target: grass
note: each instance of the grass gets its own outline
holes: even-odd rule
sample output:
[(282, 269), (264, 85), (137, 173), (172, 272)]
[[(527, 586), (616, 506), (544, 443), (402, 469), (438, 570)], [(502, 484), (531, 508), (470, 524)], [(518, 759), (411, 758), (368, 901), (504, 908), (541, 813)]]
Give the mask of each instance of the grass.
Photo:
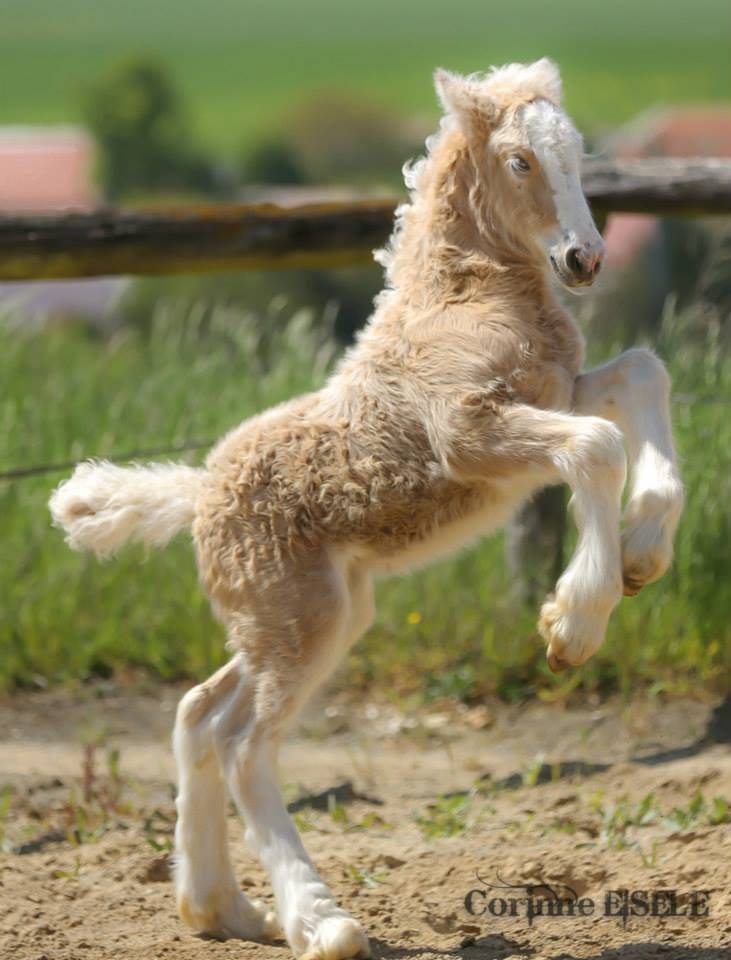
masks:
[[(674, 807), (665, 814), (653, 792), (634, 803), (624, 794), (613, 801), (606, 801), (601, 790), (586, 798), (584, 810), (547, 825), (539, 819), (534, 826), (540, 831), (555, 830), (574, 836), (577, 847), (604, 847), (616, 850), (635, 850), (646, 868), (656, 867), (663, 837), (672, 834), (686, 834), (696, 829), (714, 828), (731, 822), (728, 800), (720, 794), (708, 799), (699, 789), (684, 807)], [(479, 784), (471, 790), (463, 793), (441, 795), (425, 807), (412, 813), (412, 818), (427, 841), (453, 837), (475, 830), (487, 818), (496, 815), (496, 807), (490, 802), (496, 794)], [(522, 829), (533, 819), (531, 814), (518, 821), (510, 821), (504, 825), (506, 829)], [(578, 833), (591, 839), (579, 839)], [(528, 788), (536, 784), (524, 783)]]
[(646, 867), (655, 867), (657, 859), (658, 837), (654, 838), (648, 850), (640, 842), (639, 836), (644, 828), (657, 827), (664, 832), (676, 834), (686, 833), (696, 828), (715, 827), (730, 822), (729, 803), (723, 796), (717, 795), (709, 801), (699, 789), (685, 807), (674, 807), (668, 814), (663, 814), (653, 793), (648, 793), (637, 804), (632, 804), (625, 795), (605, 805), (600, 792), (589, 799), (589, 809), (600, 821), (598, 836), (600, 844), (616, 850), (631, 848), (637, 851)]
[[(450, 695), (469, 702), (492, 692), (511, 700), (534, 694), (550, 699), (565, 698), (576, 690), (688, 693), (726, 687), (731, 667), (731, 632), (725, 588), (731, 577), (731, 472), (728, 467), (731, 429), (731, 362), (712, 323), (692, 336), (685, 319), (668, 310), (657, 348), (669, 361), (682, 402), (675, 404), (675, 423), (688, 494), (673, 570), (661, 582), (622, 604), (612, 620), (607, 643), (589, 664), (558, 679), (549, 674), (534, 626), (536, 610), (515, 610), (499, 537), (424, 572), (380, 585), (378, 623), (350, 656), (340, 682), (433, 701)], [(321, 383), (336, 350), (304, 311), (285, 322), (272, 315), (263, 326), (270, 334), (260, 337), (261, 320), (227, 308), (190, 307), (184, 315), (161, 302), (148, 335), (125, 329), (106, 341), (72, 327), (42, 332), (0, 330), (0, 468), (87, 457), (199, 437), (217, 437), (249, 414)], [(134, 548), (105, 564), (69, 551), (49, 522), (46, 501), (60, 475), (0, 483), (3, 562), (0, 566), (0, 687), (66, 681), (140, 666), (162, 678), (207, 676), (224, 658), (224, 639), (197, 584), (191, 548), (185, 538), (148, 557)]]
[(48, 0), (5, 0), (0, 38), (0, 123), (72, 122), (78, 120), (81, 91), (114, 61), (139, 52), (155, 55), (172, 69), (187, 97), (200, 139), (221, 152), (234, 153), (243, 141), (266, 131), (284, 129), (291, 110), (325, 88), (375, 101), (401, 114), (436, 113), (430, 78), (436, 65), (472, 72), (493, 63), (551, 55), (562, 64), (569, 106), (585, 130), (594, 131), (625, 120), (653, 103), (728, 98), (728, 9), (725, 0), (698, 0), (692, 5), (676, 0), (587, 4), (578, 0), (520, 0), (519, 4), (464, 0), (446, 4), (441, 0), (370, 1), (356, 6), (336, 0), (273, 0), (225, 0), (188, 2), (129, 0), (123, 4), (101, 4), (86, 0), (66, 0), (62, 9)]
[(420, 830), (424, 839), (429, 840), (445, 837), (451, 837), (464, 833), (474, 825), (475, 819), (473, 808), (474, 795), (470, 792), (466, 794), (444, 795), (439, 797), (422, 811), (413, 814), (413, 818)]

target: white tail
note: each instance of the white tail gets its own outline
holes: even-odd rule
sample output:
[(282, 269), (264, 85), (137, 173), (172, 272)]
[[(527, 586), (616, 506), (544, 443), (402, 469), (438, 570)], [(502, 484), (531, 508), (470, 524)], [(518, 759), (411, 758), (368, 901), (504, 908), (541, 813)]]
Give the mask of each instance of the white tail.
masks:
[(123, 468), (106, 461), (92, 461), (78, 465), (70, 479), (60, 484), (48, 501), (55, 525), (64, 528), (67, 542), (73, 549), (94, 551), (98, 557), (110, 556), (129, 540), (159, 547), (166, 544), (179, 532), (192, 524), (195, 501), (204, 475), (204, 471), (178, 464), (154, 464), (146, 467), (136, 466)]

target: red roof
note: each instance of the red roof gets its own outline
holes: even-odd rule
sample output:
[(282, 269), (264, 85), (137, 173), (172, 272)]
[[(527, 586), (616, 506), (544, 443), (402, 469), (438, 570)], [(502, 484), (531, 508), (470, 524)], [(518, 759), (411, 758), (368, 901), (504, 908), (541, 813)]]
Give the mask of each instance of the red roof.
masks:
[(24, 213), (91, 208), (99, 201), (92, 179), (94, 152), (92, 139), (82, 130), (71, 127), (0, 127), (0, 213)]
[[(617, 157), (627, 159), (654, 157), (693, 157), (697, 156), (720, 157), (731, 157), (731, 107), (720, 105), (682, 106), (647, 111), (620, 129), (610, 140), (607, 148)], [(612, 214), (608, 219), (604, 234), (607, 251), (607, 266), (622, 267), (629, 265), (657, 234), (659, 227), (658, 218), (646, 215)]]
[(723, 105), (708, 105), (704, 106), (682, 106), (648, 111), (618, 131), (611, 141), (612, 152), (617, 156), (625, 158), (651, 157), (655, 156), (686, 157), (702, 156), (711, 157), (731, 157), (731, 107)]

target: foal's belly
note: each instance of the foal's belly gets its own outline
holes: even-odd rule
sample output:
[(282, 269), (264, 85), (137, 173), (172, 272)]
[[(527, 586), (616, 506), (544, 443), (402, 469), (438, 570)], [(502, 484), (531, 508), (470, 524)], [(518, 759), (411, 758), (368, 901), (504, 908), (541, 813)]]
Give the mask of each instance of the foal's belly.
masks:
[(434, 526), (428, 534), (405, 545), (384, 549), (377, 546), (368, 547), (364, 554), (359, 554), (359, 558), (372, 573), (378, 576), (387, 576), (408, 572), (449, 556), (503, 527), (523, 502), (543, 484), (538, 474), (526, 474), (514, 478), (508, 483), (490, 485), (480, 503), (457, 518)]

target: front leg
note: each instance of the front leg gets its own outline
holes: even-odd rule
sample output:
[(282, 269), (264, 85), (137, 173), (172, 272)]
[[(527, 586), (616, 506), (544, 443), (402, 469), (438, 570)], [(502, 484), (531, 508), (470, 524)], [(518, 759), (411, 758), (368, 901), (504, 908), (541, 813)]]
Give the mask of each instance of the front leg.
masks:
[(623, 518), (622, 551), (624, 595), (635, 595), (643, 586), (660, 578), (672, 562), (673, 540), (683, 505), (683, 491), (672, 434), (669, 403), (670, 379), (661, 361), (648, 349), (633, 349), (604, 365), (579, 376), (575, 384), (574, 409), (581, 414), (592, 413), (613, 421), (622, 429), (627, 441), (631, 473), (630, 492)]
[(496, 405), (476, 391), (455, 405), (445, 437), (444, 458), (447, 467), (455, 478), (486, 482), (504, 489), (506, 496), (514, 496), (517, 489), (525, 496), (549, 483), (566, 482), (572, 489), (579, 540), (573, 557), (541, 611), (539, 628), (548, 644), (548, 664), (554, 672), (586, 661), (601, 645), (611, 612), (621, 599), (620, 510), (627, 463), (621, 433), (613, 424), (599, 417), (575, 415), (517, 404)]

